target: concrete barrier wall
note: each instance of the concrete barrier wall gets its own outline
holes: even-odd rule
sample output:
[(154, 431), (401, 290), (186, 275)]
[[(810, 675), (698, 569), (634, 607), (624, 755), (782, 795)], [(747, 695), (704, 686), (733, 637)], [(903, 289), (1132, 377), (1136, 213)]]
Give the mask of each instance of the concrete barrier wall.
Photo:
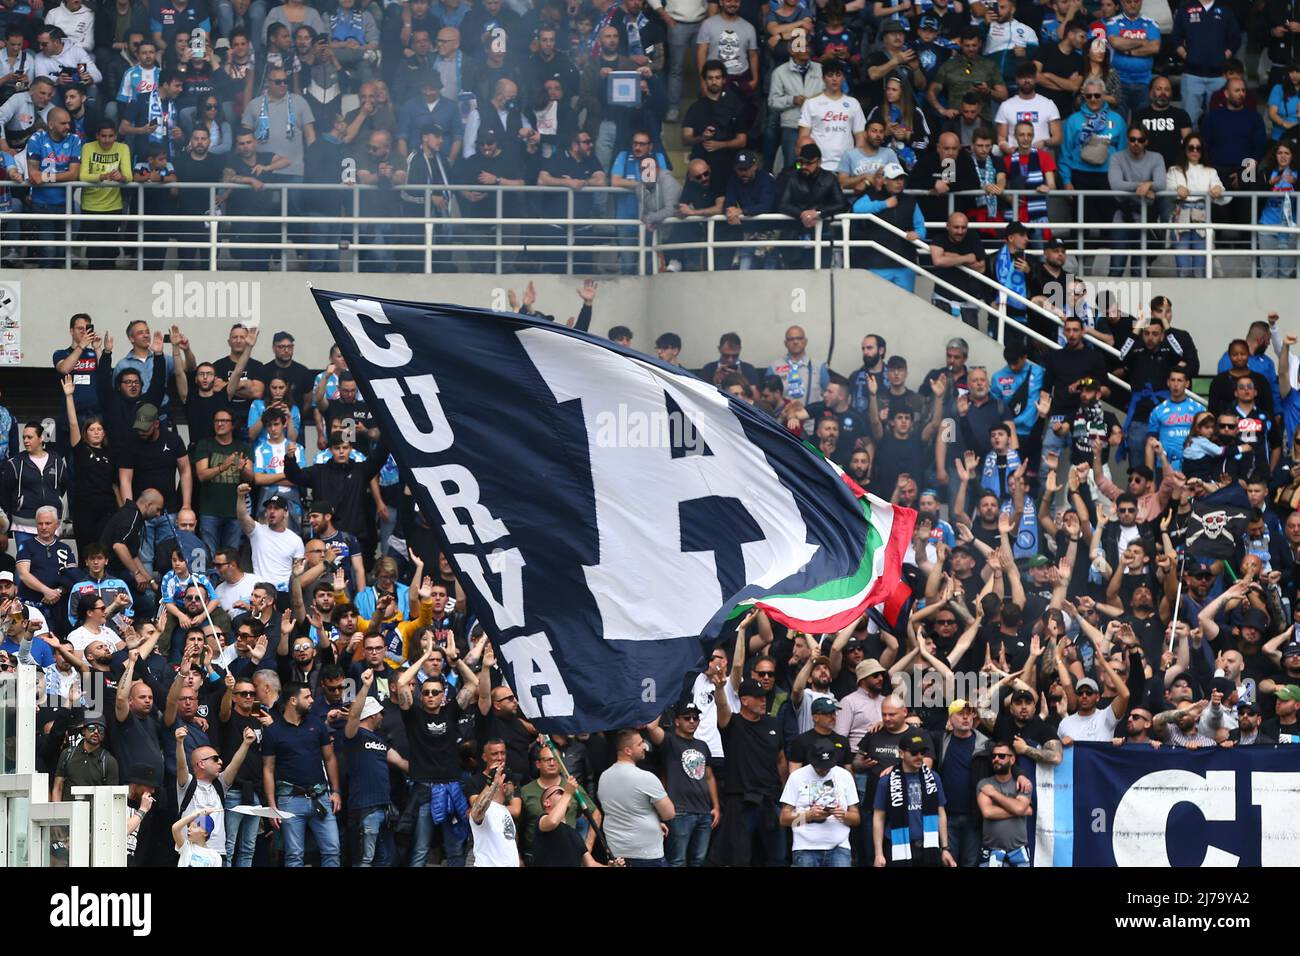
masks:
[[(683, 273), (601, 280), (593, 331), (603, 335), (616, 323), (633, 329), (635, 346), (650, 353), (657, 334), (675, 330), (684, 340), (682, 363), (696, 368), (716, 357), (716, 343), (722, 332), (737, 331), (744, 340), (743, 358), (761, 368), (782, 354), (783, 331), (793, 323), (805, 327), (811, 353), (819, 362), (827, 358), (834, 318), (833, 368), (847, 373), (859, 365), (861, 336), (872, 331), (885, 336), (891, 353), (906, 354), (913, 362), (911, 385), (929, 368), (942, 364), (944, 341), (959, 334), (972, 342), (972, 361), (1000, 366), (1000, 349), (992, 342), (899, 289), (862, 270), (843, 271)], [(99, 330), (111, 332), (121, 353), (127, 321), (141, 317), (156, 327), (181, 324), (200, 358), (223, 356), (228, 326), (250, 307), (267, 334), (284, 328), (296, 335), (300, 362), (323, 366), (329, 343), (308, 291), (308, 276), (300, 273), (161, 273), (10, 270), (0, 275), (0, 286), (18, 286), (22, 366), (48, 368), (51, 352), (66, 345), (68, 317), (79, 310), (91, 313)], [(1295, 281), (1228, 279), (1200, 280), (1127, 280), (1119, 291), (1135, 304), (1161, 293), (1175, 301), (1175, 324), (1189, 330), (1202, 348), (1203, 371), (1211, 371), (1230, 338), (1244, 335), (1249, 322), (1277, 310), (1288, 331), (1300, 331), (1292, 319)], [(396, 298), (506, 309), (506, 288), (522, 291), (529, 277), (456, 275), (423, 276), (338, 274), (310, 277), (321, 288)], [(563, 321), (578, 313), (577, 278), (560, 276), (536, 276), (537, 307)], [(269, 342), (258, 348), (258, 358), (269, 359)]]

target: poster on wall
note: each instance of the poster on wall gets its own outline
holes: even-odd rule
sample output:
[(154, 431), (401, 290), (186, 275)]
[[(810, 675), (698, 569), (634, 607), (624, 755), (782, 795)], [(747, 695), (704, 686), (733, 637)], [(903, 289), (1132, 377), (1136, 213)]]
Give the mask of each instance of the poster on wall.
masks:
[(21, 283), (17, 281), (0, 281), (0, 365), (16, 365), (21, 363)]

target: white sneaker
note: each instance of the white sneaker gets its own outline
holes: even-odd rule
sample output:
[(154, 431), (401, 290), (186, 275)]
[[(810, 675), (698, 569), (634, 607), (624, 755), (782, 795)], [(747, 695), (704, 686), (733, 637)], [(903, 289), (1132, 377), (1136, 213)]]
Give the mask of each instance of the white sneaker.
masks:
[(683, 267), (680, 260), (674, 259), (669, 261), (665, 269), (668, 272), (681, 272)]

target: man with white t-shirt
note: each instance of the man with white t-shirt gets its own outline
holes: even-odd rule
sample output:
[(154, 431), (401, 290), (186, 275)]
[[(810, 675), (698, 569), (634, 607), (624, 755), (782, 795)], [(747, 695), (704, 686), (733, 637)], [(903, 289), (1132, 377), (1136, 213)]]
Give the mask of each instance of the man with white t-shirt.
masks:
[(281, 495), (272, 495), (263, 502), (265, 523), (258, 522), (248, 514), (247, 496), (252, 487), (243, 482), (237, 489), (236, 514), (243, 532), (250, 539), (254, 577), (274, 584), (281, 591), (287, 591), (294, 559), (304, 557), (305, 551), (302, 539), (287, 527), (289, 502)]
[(508, 780), (504, 764), (497, 767), (490, 784), (479, 793), (470, 812), (470, 822), (474, 848), (474, 864), (475, 868), (492, 867), (520, 867), (516, 825), (506, 805), (513, 796), (513, 783)]
[(1031, 123), (1034, 129), (1032, 146), (1036, 149), (1054, 149), (1061, 144), (1061, 117), (1056, 103), (1036, 91), (1037, 67), (1032, 61), (1018, 66), (1016, 73), (1017, 94), (1001, 103), (995, 117), (998, 147), (1005, 156), (1017, 151), (1014, 142), (1015, 126), (1021, 122)]
[(779, 801), (781, 805), (780, 824), (793, 829), (793, 867), (831, 867), (846, 868), (851, 865), (850, 835), (860, 822), (859, 796), (853, 775), (839, 764), (840, 752), (831, 742), (815, 745), (809, 754), (810, 763), (792, 772), (786, 782)]
[(1059, 723), (1058, 734), (1064, 746), (1068, 746), (1075, 741), (1106, 742), (1113, 740), (1115, 728), (1127, 712), (1130, 693), (1126, 683), (1116, 675), (1105, 655), (1097, 654), (1095, 658), (1103, 669), (1112, 679), (1109, 684), (1116, 689), (1116, 694), (1108, 707), (1099, 708), (1100, 693), (1097, 681), (1086, 677), (1078, 681), (1075, 688), (1079, 706), (1077, 712), (1066, 717)]
[(708, 745), (712, 761), (722, 761), (724, 754), (720, 732), (717, 725), (717, 710), (716, 695), (719, 691), (718, 675), (726, 676), (729, 671), (729, 663), (725, 650), (718, 646), (711, 654), (704, 672), (697, 675), (691, 690), (691, 700), (699, 712), (699, 723), (694, 732), (694, 738)]
[(794, 679), (791, 692), (791, 702), (797, 714), (799, 734), (806, 733), (813, 728), (812, 715), (812, 705), (815, 700), (825, 697), (836, 700), (830, 688), (832, 679), (830, 658), (821, 654), (812, 638), (808, 638), (813, 651)]
[(202, 811), (211, 817), (215, 826), (209, 837), (209, 845), (224, 857), (226, 845), (224, 792), (232, 786), (252, 745), (257, 743), (257, 733), (250, 727), (244, 728), (241, 742), (228, 767), (222, 768), (222, 760), (216, 748), (205, 744), (195, 747), (187, 759), (185, 741), (188, 729), (182, 724), (175, 729), (177, 805), (182, 816), (195, 811)]
[(832, 60), (822, 66), (825, 89), (822, 94), (806, 100), (801, 108), (797, 146), (814, 141), (822, 150), (822, 169), (837, 173), (841, 157), (853, 147), (863, 148), (865, 144), (865, 115), (858, 101), (843, 93), (844, 69), (838, 61)]
[(216, 588), (217, 598), (222, 608), (232, 616), (239, 611), (246, 611), (250, 609), (250, 600), (257, 581), (255, 577), (245, 573), (239, 563), (239, 551), (235, 548), (226, 548), (217, 552), (213, 562), (213, 568), (220, 574), (221, 582)]

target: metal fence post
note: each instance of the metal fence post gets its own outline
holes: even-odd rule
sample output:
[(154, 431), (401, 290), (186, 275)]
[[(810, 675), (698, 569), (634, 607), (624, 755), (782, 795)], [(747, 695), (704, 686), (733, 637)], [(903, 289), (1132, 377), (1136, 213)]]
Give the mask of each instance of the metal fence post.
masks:
[(352, 196), (353, 236), (352, 246), (353, 252), (353, 269), (354, 273), (360, 273), (360, 260), (361, 256), (359, 230), (361, 225), (355, 221), (359, 216), (359, 198), (360, 194), (359, 190), (353, 189), (351, 196)]
[(574, 230), (573, 221), (575, 212), (574, 193), (572, 189), (565, 189), (568, 221), (566, 228), (567, 235), (566, 274), (573, 275), (574, 267), (574, 257), (573, 253), (574, 239)]
[(497, 250), (495, 254), (495, 267), (497, 275), (501, 275), (503, 271), (502, 265), (503, 257), (501, 249), (502, 241), (502, 225), (500, 221), (502, 217), (503, 203), (503, 195), (501, 187), (497, 186), (493, 188), (496, 195), (496, 214), (497, 222), (495, 228)]
[(714, 244), (715, 238), (714, 220), (710, 216), (706, 221), (706, 254), (707, 260), (706, 267), (706, 271), (713, 272), (715, 268)]
[(143, 228), (145, 208), (144, 210), (146, 191), (141, 184), (136, 191), (138, 201), (136, 211), (137, 217), (137, 271), (143, 271), (144, 250), (143, 246), (144, 232)]
[(72, 187), (66, 183), (64, 187), (65, 195), (64, 209), (66, 218), (65, 223), (65, 269), (72, 269), (72, 219), (71, 215), (73, 203)]
[(814, 253), (813, 269), (816, 270), (821, 270), (822, 248), (822, 230), (823, 220), (819, 218), (815, 224), (813, 231)]
[(1206, 278), (1213, 278), (1214, 271), (1212, 253), (1215, 247), (1215, 227), (1213, 223), (1213, 203), (1212, 198), (1207, 192), (1205, 201), (1206, 209), (1206, 225), (1205, 246), (1203, 253)]

